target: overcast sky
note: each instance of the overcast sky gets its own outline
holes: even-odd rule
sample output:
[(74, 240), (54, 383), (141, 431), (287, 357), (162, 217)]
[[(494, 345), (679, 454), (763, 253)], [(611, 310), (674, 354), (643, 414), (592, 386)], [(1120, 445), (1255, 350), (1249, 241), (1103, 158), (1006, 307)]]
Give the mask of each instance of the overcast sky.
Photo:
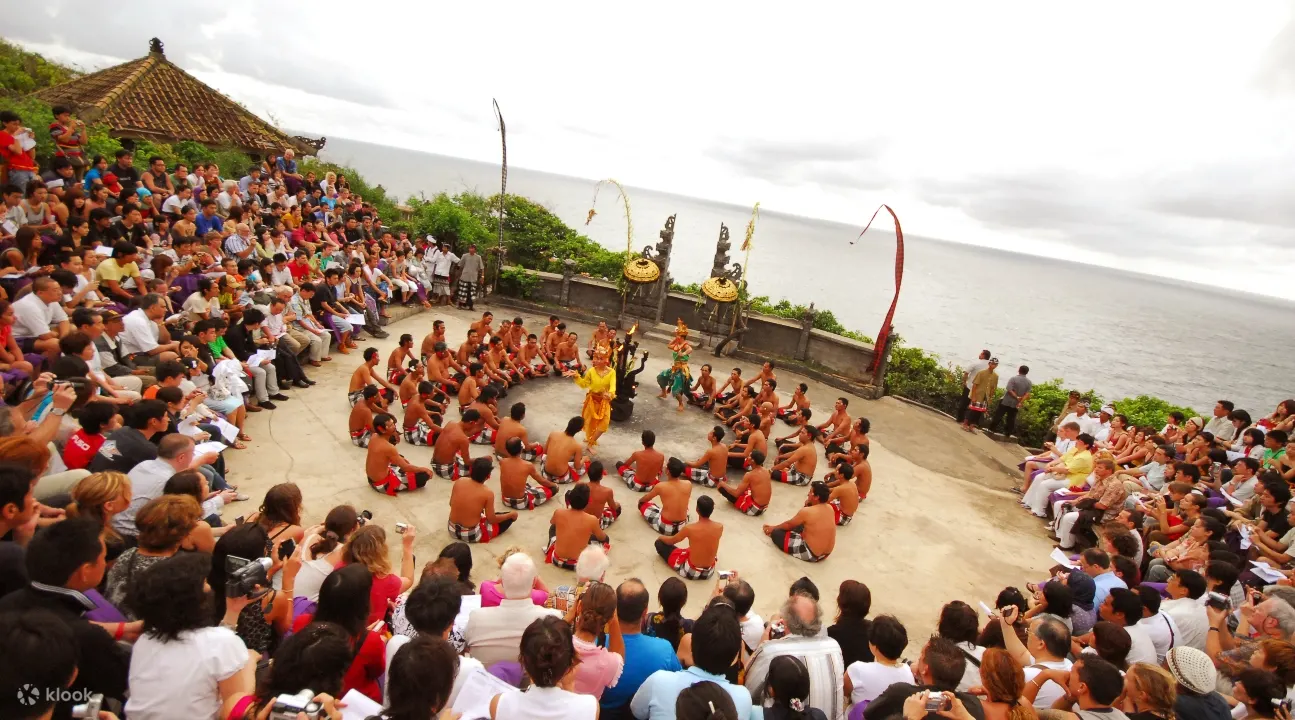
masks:
[(149, 36), (160, 36), (172, 61), (282, 126), (488, 161), (499, 158), (490, 98), (497, 97), (509, 122), (509, 164), (589, 178), (615, 177), (626, 184), (859, 224), (883, 201), (895, 207), (909, 233), (1112, 266), (1295, 300), (1295, 3), (1288, 1), (1087, 3), (991, 2), (815, 3), (510, 3), (347, 2), (95, 3), (49, 0), (6, 18), (4, 36), (56, 59), (93, 69), (145, 54)]

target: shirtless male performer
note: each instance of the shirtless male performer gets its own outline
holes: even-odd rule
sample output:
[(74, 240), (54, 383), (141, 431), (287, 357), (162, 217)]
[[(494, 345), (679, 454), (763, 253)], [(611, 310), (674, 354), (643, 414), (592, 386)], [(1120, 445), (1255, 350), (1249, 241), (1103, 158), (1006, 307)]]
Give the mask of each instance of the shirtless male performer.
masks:
[(519, 349), (517, 365), (527, 376), (533, 378), (546, 376), (550, 374), (551, 368), (543, 353), (535, 335), (531, 334), (526, 337), (525, 343)]
[(755, 399), (755, 405), (758, 406), (766, 402), (770, 402), (776, 405), (778, 398), (776, 391), (777, 385), (776, 381), (766, 381), (760, 385), (760, 389)]
[(559, 330), (564, 330), (565, 326), (560, 323), (560, 319), (555, 315), (549, 315), (548, 322), (542, 330), (539, 338), (542, 348), (546, 344), (550, 335)]
[[(870, 449), (867, 444), (852, 445), (847, 455), (836, 456), (843, 459), (836, 462), (846, 462), (851, 466), (853, 482), (856, 487), (860, 501), (866, 498), (872, 482), (872, 470), (868, 461)], [(829, 482), (829, 487), (834, 487), (840, 480), (836, 482)]]
[(709, 407), (715, 394), (716, 387), (711, 364), (703, 364), (693, 386), (687, 394), (688, 403), (705, 408)]
[(830, 491), (824, 483), (819, 482), (812, 484), (808, 502), (792, 519), (778, 525), (763, 525), (763, 531), (782, 552), (808, 562), (819, 562), (826, 559), (834, 549), (836, 536), (835, 512), (829, 504)]
[(749, 470), (753, 466), (750, 459), (755, 451), (767, 456), (768, 450), (766, 436), (759, 426), (759, 415), (753, 414), (741, 420), (735, 425), (735, 432), (745, 432), (746, 436), (740, 443), (736, 442), (728, 447), (728, 468), (740, 470)]
[(406, 406), (402, 425), (404, 441), (415, 446), (432, 446), (441, 430), (442, 416), (429, 411), (429, 406), (434, 407), (432, 399), (436, 386), (425, 380), (418, 384), (418, 391)]
[(755, 401), (758, 392), (752, 387), (745, 387), (739, 392), (739, 397), (734, 400), (734, 404), (725, 404), (716, 411), (715, 416), (727, 425), (731, 426), (741, 417), (748, 415), (757, 405)]
[(544, 459), (542, 470), (547, 479), (558, 484), (569, 484), (583, 476), (589, 465), (589, 460), (583, 457), (583, 449), (580, 442), (574, 436), (583, 430), (584, 421), (581, 416), (570, 418), (564, 431), (553, 431), (548, 437), (543, 455)]
[(377, 387), (372, 385), (367, 385), (362, 390), (362, 401), (355, 404), (351, 410), (348, 423), (348, 431), (352, 442), (356, 447), (367, 448), (373, 432), (373, 420), (377, 413), (385, 412), (387, 407), (381, 396)]
[(859, 418), (852, 424), (844, 441), (833, 442), (829, 439), (825, 446), (825, 453), (830, 462), (835, 463), (837, 459), (845, 457), (847, 452), (846, 442), (850, 448), (859, 445), (867, 446), (870, 441), (868, 435), (870, 428), (870, 421), (866, 418)]
[(424, 367), (421, 363), (414, 361), (409, 369), (402, 374), (399, 381), (392, 381), (397, 383), (397, 389), (398, 397), (402, 406), (407, 405), (411, 398), (416, 394), (419, 383), (424, 380)]
[(601, 528), (606, 530), (620, 517), (622, 509), (619, 503), (615, 501), (612, 489), (601, 484), (604, 473), (604, 468), (601, 461), (592, 461), (586, 474), (587, 478), (590, 498), (585, 510), (590, 515), (600, 518)]
[(554, 355), (554, 365), (561, 371), (571, 370), (579, 373), (583, 372), (584, 368), (579, 356), (578, 335), (573, 332), (568, 334), (564, 340), (557, 345)]
[(717, 484), (726, 480), (726, 471), (728, 463), (728, 448), (722, 442), (725, 432), (723, 426), (715, 425), (707, 437), (711, 445), (697, 460), (689, 464), (688, 476), (691, 481), (713, 489)]
[(541, 347), (546, 358), (551, 365), (556, 365), (556, 354), (559, 346), (566, 341), (567, 337), (565, 323), (553, 324), (554, 317), (551, 317), (549, 326), (544, 329), (541, 339)]
[(508, 442), (516, 437), (521, 443), (520, 457), (527, 461), (532, 462), (542, 455), (544, 448), (542, 444), (529, 442), (528, 432), (522, 423), (526, 413), (526, 405), (521, 402), (516, 402), (509, 408), (509, 416), (498, 421), (498, 428), (495, 433), (494, 448), (497, 455), (501, 457), (505, 457), (510, 454), (507, 449)]
[(469, 410), (475, 410), (479, 415), (483, 423), (479, 431), (475, 434), (469, 436), (470, 443), (478, 445), (493, 445), (499, 425), (499, 421), (496, 414), (496, 392), (494, 387), (486, 386), (469, 407)]
[(810, 407), (810, 402), (807, 396), (808, 388), (807, 383), (800, 383), (793, 392), (792, 397), (786, 405), (778, 408), (776, 414), (778, 418), (793, 422), (802, 410)]
[(774, 444), (779, 454), (784, 454), (797, 445), (800, 433), (803, 428), (813, 428), (817, 433), (817, 429), (810, 422), (813, 416), (812, 410), (806, 409), (800, 415), (796, 422), (790, 423), (793, 429), (789, 434), (774, 440)]
[(513, 361), (503, 340), (499, 335), (491, 338), (489, 345), (490, 353), (489, 358), (495, 370), (508, 381), (511, 386), (525, 381), (525, 376), (521, 369)]
[(397, 431), (396, 419), (391, 415), (382, 411), (373, 418), (373, 433), (369, 443), (366, 458), (366, 474), (369, 485), (374, 489), (394, 497), (399, 491), (423, 488), (429, 480), (431, 472), (429, 468), (411, 465), (396, 449), (394, 443)]
[(779, 456), (777, 464), (773, 467), (770, 474), (773, 480), (800, 486), (808, 485), (812, 481), (817, 461), (817, 452), (815, 441), (817, 434), (817, 429), (808, 425), (801, 428), (799, 438), (800, 445), (789, 452)]
[(449, 500), (450, 510), (447, 526), (448, 533), (457, 540), (470, 543), (485, 543), (507, 531), (519, 515), (514, 511), (499, 514), (495, 512), (494, 493), (485, 485), (494, 467), (490, 457), (481, 457), (473, 460), (467, 477), (461, 477), (454, 482)]
[[(459, 383), (450, 371), (466, 377), (464, 369), (448, 350), (448, 346), (443, 342), (438, 342), (433, 345), (431, 354), (426, 357), (425, 362), (427, 379), (440, 385), (443, 389), (442, 394), (458, 393)], [(444, 402), (444, 398), (440, 398), (439, 402)]]
[(473, 362), (468, 367), (468, 373), (459, 386), (458, 395), (458, 403), (460, 413), (464, 412), (476, 399), (482, 389), (488, 385), (484, 372), (484, 368), (481, 363)]
[(776, 381), (776, 375), (774, 371), (776, 365), (774, 361), (769, 360), (764, 362), (760, 371), (753, 377), (744, 383), (748, 386), (765, 381)]
[[(719, 544), (724, 528), (723, 524), (710, 520), (715, 504), (711, 497), (703, 495), (696, 502), (698, 520), (683, 527), (678, 533), (671, 536), (655, 539), (655, 549), (664, 561), (684, 579), (709, 579), (715, 570)], [(682, 548), (676, 546), (684, 540), (688, 540), (688, 547)]]
[[(672, 456), (667, 462), (668, 479), (658, 483), (640, 500), (638, 506), (640, 513), (651, 527), (662, 535), (676, 535), (688, 521), (688, 508), (693, 484), (682, 477), (686, 469), (684, 461)], [(656, 505), (652, 501), (659, 497), (662, 504)]]
[(397, 396), (397, 388), (374, 371), (380, 361), (380, 354), (376, 348), (368, 347), (363, 352), (364, 361), (352, 374), (348, 388), (348, 401), (352, 407), (362, 399), (362, 392), (364, 387), (371, 384), (383, 386), (382, 394), (387, 402), (395, 400)]
[(616, 465), (617, 471), (630, 489), (640, 492), (646, 492), (658, 483), (665, 460), (665, 456), (654, 448), (655, 440), (655, 433), (651, 430), (644, 430), (641, 435), (643, 449), (636, 451), (625, 461)]
[(750, 516), (758, 516), (763, 514), (771, 501), (772, 487), (769, 471), (764, 467), (765, 455), (762, 451), (754, 451), (750, 457), (751, 468), (743, 477), (740, 483), (734, 487), (725, 482), (717, 486), (718, 493), (727, 500), (735, 505), (736, 509)]
[(571, 490), (566, 497), (568, 507), (555, 509), (551, 519), (548, 544), (545, 549), (545, 561), (561, 569), (574, 570), (579, 556), (586, 546), (600, 543), (606, 550), (610, 550), (610, 540), (600, 525), (599, 518), (585, 512), (590, 496), (588, 484), (581, 483)]
[(467, 334), (467, 339), (461, 344), (456, 353), (456, 360), (462, 366), (467, 366), (471, 361), (482, 344), (480, 333), (474, 329), (470, 329)]
[(411, 334), (405, 333), (400, 336), (397, 347), (389, 354), (387, 362), (387, 378), (389, 382), (398, 385), (407, 371), (409, 362), (417, 360), (412, 350), (414, 341)]
[(736, 407), (737, 401), (740, 396), (743, 387), (740, 367), (734, 367), (728, 378), (719, 388), (716, 394), (712, 395), (710, 402), (705, 409), (715, 409), (717, 417), (721, 417), (717, 411), (726, 406)]
[(484, 424), (476, 410), (467, 410), (459, 422), (451, 422), (446, 425), (434, 442), (432, 464), (434, 474), (445, 479), (456, 480), (466, 475), (471, 467), (470, 445), (469, 436), (477, 432)]
[(586, 357), (592, 359), (596, 349), (600, 347), (606, 348), (610, 351), (611, 343), (616, 339), (616, 333), (610, 329), (605, 321), (600, 321), (591, 336), (589, 347), (586, 350)]
[[(505, 455), (500, 462), (500, 482), (502, 501), (505, 506), (517, 510), (530, 510), (548, 501), (557, 493), (558, 487), (540, 474), (533, 463), (522, 456), (524, 442), (516, 436), (505, 442)], [(537, 484), (529, 484), (532, 478)]]
[(851, 481), (853, 477), (853, 467), (843, 460), (837, 471), (838, 484), (834, 486), (822, 481), (815, 482), (829, 485), (830, 492), (828, 504), (833, 507), (836, 525), (842, 527), (849, 525), (859, 505), (860, 498), (857, 487)]
[(524, 325), (524, 319), (518, 316), (513, 319), (511, 329), (510, 337), (504, 339), (511, 354), (517, 354), (528, 337), (528, 333)]
[[(848, 412), (848, 399), (844, 397), (838, 397), (834, 404), (832, 413), (826, 421), (818, 425), (819, 435), (819, 440), (823, 442), (824, 447), (832, 445), (838, 441), (843, 444), (849, 436), (853, 421)], [(843, 445), (837, 445), (843, 451)]]
[(470, 325), (470, 331), (475, 330), (478, 334), (479, 339), (483, 342), (485, 338), (493, 336), (492, 324), (494, 317), (492, 312), (487, 311), (482, 314), (481, 319), (475, 322)]
[(420, 347), (420, 355), (422, 360), (426, 363), (435, 349), (436, 343), (446, 343), (444, 320), (434, 320), (432, 331), (423, 338)]

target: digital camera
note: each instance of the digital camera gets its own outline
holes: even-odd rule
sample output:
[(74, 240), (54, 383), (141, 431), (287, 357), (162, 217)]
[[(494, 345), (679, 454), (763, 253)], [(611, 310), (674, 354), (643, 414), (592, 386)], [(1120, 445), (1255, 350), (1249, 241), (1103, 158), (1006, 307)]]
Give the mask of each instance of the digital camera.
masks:
[(951, 702), (944, 692), (930, 692), (926, 701), (925, 710), (929, 713), (938, 712), (942, 710), (949, 710), (951, 707)]
[(304, 713), (306, 717), (312, 720), (326, 717), (321, 703), (313, 701), (316, 693), (309, 689), (304, 689), (293, 695), (283, 694), (278, 696), (274, 702), (268, 720), (298, 720), (299, 714)]
[(248, 596), (254, 593), (256, 587), (266, 588), (270, 587), (268, 572), (273, 562), (268, 558), (261, 558), (250, 560), (230, 555), (226, 556), (225, 569), (227, 578), (225, 592), (227, 598)]
[(366, 509), (358, 512), (357, 515), (357, 523), (362, 526), (366, 524), (373, 517), (372, 512)]
[(85, 718), (91, 720), (98, 720), (101, 710), (104, 698), (103, 694), (96, 693), (90, 694), (86, 702), (74, 705), (71, 710), (71, 717), (78, 719)]

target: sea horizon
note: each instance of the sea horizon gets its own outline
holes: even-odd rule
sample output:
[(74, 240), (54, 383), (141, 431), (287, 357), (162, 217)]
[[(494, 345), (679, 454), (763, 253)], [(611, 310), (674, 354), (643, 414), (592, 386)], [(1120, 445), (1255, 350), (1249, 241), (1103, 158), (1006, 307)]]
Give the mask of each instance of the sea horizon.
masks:
[[(1069, 387), (1092, 388), (1108, 399), (1147, 394), (1206, 412), (1216, 399), (1229, 397), (1258, 416), (1295, 391), (1282, 389), (1283, 379), (1295, 376), (1295, 349), (1277, 337), (1232, 332), (1237, 321), (1252, 327), (1295, 327), (1295, 302), (1283, 298), (1082, 262), (906, 233), (904, 280), (895, 320), (896, 330), (908, 345), (939, 355), (942, 361), (966, 366), (981, 348), (990, 348), (1003, 362), (1000, 384), (1021, 364), (1029, 365), (1035, 382), (1062, 377)], [(875, 337), (894, 291), (894, 236), (890, 226), (870, 229), (862, 241), (850, 246), (869, 218), (853, 224), (762, 207), (755, 235), (748, 279), (753, 294), (830, 309), (845, 326)], [(657, 234), (669, 213), (679, 215), (670, 276), (679, 284), (703, 281), (708, 274), (721, 220), (728, 226), (732, 245), (729, 262), (743, 262), (738, 247), (752, 208), (737, 204), (642, 187), (619, 178), (631, 201), (635, 253), (658, 240)], [(348, 139), (330, 137), (320, 158), (352, 167), (397, 199), (469, 191), (490, 195), (499, 192), (499, 164)], [(578, 231), (614, 251), (625, 248), (625, 225), (614, 188), (601, 189), (595, 222), (584, 225), (597, 180), (510, 165), (508, 191), (541, 204)], [(1236, 343), (1246, 348), (1254, 378), (1234, 378)], [(817, 277), (824, 268), (847, 268), (840, 277)], [(1203, 328), (1197, 343), (1187, 330), (1194, 321)], [(968, 302), (978, 303), (990, 313), (971, 313)], [(1104, 351), (1109, 346), (1119, 350), (1118, 358)], [(1092, 305), (1093, 298), (1107, 298), (1107, 304)], [(1064, 317), (1054, 333), (1048, 328)]]

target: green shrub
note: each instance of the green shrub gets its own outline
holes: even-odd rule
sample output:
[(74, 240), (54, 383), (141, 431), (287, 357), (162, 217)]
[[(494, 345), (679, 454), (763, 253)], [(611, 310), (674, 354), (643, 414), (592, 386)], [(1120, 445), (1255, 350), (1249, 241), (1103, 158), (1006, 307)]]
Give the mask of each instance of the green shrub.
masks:
[(1117, 412), (1127, 416), (1131, 425), (1154, 427), (1157, 431), (1164, 426), (1166, 418), (1170, 412), (1179, 411), (1187, 418), (1202, 415), (1192, 408), (1174, 405), (1158, 398), (1145, 395), (1140, 395), (1133, 398), (1125, 398), (1114, 402), (1113, 405)]
[(540, 277), (527, 270), (512, 266), (502, 270), (499, 277), (499, 290), (504, 294), (526, 299), (530, 299), (542, 282)]

